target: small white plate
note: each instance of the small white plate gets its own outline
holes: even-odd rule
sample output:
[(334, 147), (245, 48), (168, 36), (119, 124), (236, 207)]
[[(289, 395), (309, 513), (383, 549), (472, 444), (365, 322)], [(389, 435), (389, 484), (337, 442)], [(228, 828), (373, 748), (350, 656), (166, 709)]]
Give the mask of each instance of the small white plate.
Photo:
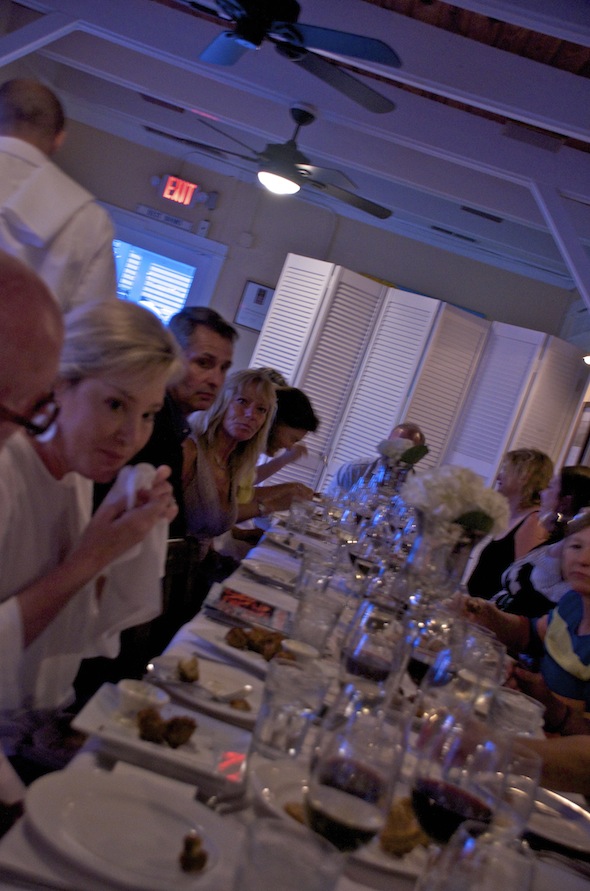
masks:
[(259, 677), (264, 679), (268, 671), (269, 664), (261, 654), (248, 650), (241, 650), (231, 646), (226, 641), (226, 636), (229, 630), (227, 626), (205, 619), (200, 619), (192, 628), (193, 633), (215, 653), (221, 654), (232, 662), (242, 666)]
[[(295, 819), (286, 812), (284, 807), (287, 802), (302, 802), (307, 785), (307, 767), (290, 760), (279, 760), (272, 762), (260, 762), (252, 764), (249, 771), (250, 788), (260, 806), (268, 813), (288, 821)], [(358, 865), (404, 876), (417, 877), (425, 867), (427, 856), (426, 848), (418, 848), (403, 857), (397, 857), (387, 854), (381, 850), (378, 839), (374, 839), (370, 844), (348, 855)]]
[[(262, 701), (263, 681), (237, 667), (199, 657), (199, 681), (195, 683), (188, 682), (183, 683), (178, 680), (177, 669), (179, 657), (169, 653), (152, 659), (154, 680), (164, 688), (172, 698), (230, 722), (248, 728), (253, 728)], [(227, 703), (214, 700), (210, 694), (224, 695), (246, 684), (250, 684), (254, 688), (246, 698), (251, 707), (250, 711), (237, 710)]]
[(119, 712), (117, 691), (114, 685), (104, 684), (71, 723), (74, 728), (100, 739), (104, 751), (111, 756), (166, 776), (226, 794), (242, 794), (245, 780), (245, 763), (250, 741), (250, 732), (174, 703), (163, 706), (159, 712), (165, 720), (177, 715), (187, 715), (196, 721), (198, 727), (187, 743), (175, 749), (168, 746), (140, 739), (136, 722), (125, 717)]
[[(218, 815), (194, 800), (178, 796), (175, 790), (150, 782), (149, 778), (112, 774), (105, 771), (84, 772), (72, 770), (51, 773), (38, 780), (28, 788), (25, 802), (26, 818), (38, 835), (58, 854), (87, 874), (103, 879), (106, 887), (118, 886), (139, 891), (168, 891), (173, 888), (183, 891), (215, 891), (219, 886), (219, 870), (225, 851), (224, 828)], [(187, 873), (181, 869), (179, 860), (184, 838), (192, 830), (197, 831), (209, 856), (204, 870), (199, 873)]]
[(270, 530), (265, 535), (265, 540), (269, 541), (276, 546), (285, 550), (292, 554), (299, 554), (302, 550), (303, 546), (300, 538), (293, 533), (287, 531), (277, 530)]
[(241, 562), (241, 569), (261, 581), (277, 585), (288, 590), (293, 590), (298, 573), (258, 559), (248, 558)]
[(590, 813), (586, 810), (563, 796), (545, 789), (540, 789), (537, 795), (537, 802), (527, 826), (527, 830), (548, 841), (565, 846), (579, 853), (590, 854)]

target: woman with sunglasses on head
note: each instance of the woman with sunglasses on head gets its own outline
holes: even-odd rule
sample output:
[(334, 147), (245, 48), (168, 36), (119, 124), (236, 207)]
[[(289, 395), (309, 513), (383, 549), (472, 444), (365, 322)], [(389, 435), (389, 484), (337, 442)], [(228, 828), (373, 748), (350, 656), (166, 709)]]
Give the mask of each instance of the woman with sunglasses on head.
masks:
[(55, 407), (47, 403), (25, 426), (29, 430), (11, 437), (0, 454), (0, 665), (3, 680), (0, 688), (1, 736), (18, 746), (18, 711), (32, 719), (37, 710), (58, 709), (70, 702), (72, 683), (82, 658), (91, 655), (117, 655), (120, 630), (157, 615), (160, 608), (160, 586), (168, 524), (176, 511), (167, 477), (170, 469), (161, 467), (133, 493), (128, 479), (119, 479), (97, 512), (91, 516), (93, 482), (109, 482), (147, 441), (170, 377), (182, 368), (175, 341), (153, 314), (133, 303), (118, 301), (84, 304), (65, 316), (66, 332), (55, 389)]

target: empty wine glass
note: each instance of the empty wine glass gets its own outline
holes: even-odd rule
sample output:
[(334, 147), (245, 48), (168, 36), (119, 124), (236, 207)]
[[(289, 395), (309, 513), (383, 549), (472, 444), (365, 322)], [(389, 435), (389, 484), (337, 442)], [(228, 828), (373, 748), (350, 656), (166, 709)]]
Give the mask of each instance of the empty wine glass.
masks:
[(466, 820), (459, 828), (445, 847), (432, 849), (426, 868), (417, 881), (414, 891), (499, 891), (528, 891), (532, 886), (535, 873), (535, 858), (526, 846), (503, 839), (492, 833), (486, 832), (480, 823)]
[(372, 708), (361, 700), (344, 723), (323, 737), (311, 771), (305, 798), (306, 817), (308, 825), (342, 851), (352, 851), (369, 842), (383, 828), (390, 805), (392, 793), (402, 762), (405, 739), (400, 726), (385, 720), (385, 712), (380, 708)]

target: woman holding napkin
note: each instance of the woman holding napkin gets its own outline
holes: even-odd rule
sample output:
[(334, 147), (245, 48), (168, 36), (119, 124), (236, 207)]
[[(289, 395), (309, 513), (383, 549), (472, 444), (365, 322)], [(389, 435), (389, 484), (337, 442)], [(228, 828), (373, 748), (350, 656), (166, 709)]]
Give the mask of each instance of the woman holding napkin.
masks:
[(72, 684), (82, 657), (117, 654), (120, 630), (155, 616), (160, 610), (160, 585), (168, 523), (176, 513), (166, 467), (152, 470), (135, 492), (134, 470), (125, 468), (125, 479), (119, 479), (97, 512), (91, 516), (93, 482), (109, 482), (146, 442), (152, 430), (154, 416), (162, 404), (167, 382), (181, 367), (176, 342), (152, 313), (133, 303), (117, 300), (82, 305), (65, 316), (65, 339), (54, 396), (59, 413), (49, 431), (35, 439), (24, 432), (13, 435), (0, 455), (0, 660), (2, 683), (0, 690), (0, 735), (8, 755), (14, 755), (39, 710), (52, 710), (69, 704)]

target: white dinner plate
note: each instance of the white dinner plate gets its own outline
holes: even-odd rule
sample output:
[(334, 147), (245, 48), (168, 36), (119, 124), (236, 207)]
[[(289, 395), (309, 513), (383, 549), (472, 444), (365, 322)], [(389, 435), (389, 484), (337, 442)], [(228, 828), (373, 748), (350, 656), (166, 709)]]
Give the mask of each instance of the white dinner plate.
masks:
[[(237, 725), (249, 728), (253, 728), (261, 704), (264, 684), (261, 679), (237, 667), (199, 657), (199, 681), (195, 683), (187, 682), (183, 683), (178, 680), (177, 670), (179, 657), (172, 654), (164, 654), (151, 660), (154, 680), (164, 688), (173, 699)], [(229, 703), (219, 702), (211, 698), (211, 694), (225, 695), (247, 684), (253, 688), (246, 700), (250, 706), (251, 711), (243, 711), (233, 708)]]
[[(84, 873), (105, 880), (105, 887), (119, 886), (140, 891), (168, 891), (172, 888), (182, 891), (218, 891), (221, 865), (227, 851), (220, 817), (204, 806), (144, 777), (124, 776), (103, 771), (83, 772), (72, 770), (51, 773), (39, 779), (27, 789), (25, 802), (26, 818), (37, 834), (59, 855)], [(184, 837), (193, 830), (198, 833), (208, 854), (207, 864), (201, 872), (187, 873), (181, 869), (179, 859)]]
[(531, 817), (528, 824), (527, 829), (539, 837), (548, 841), (565, 846), (579, 853), (590, 854), (590, 813), (586, 810), (563, 796), (545, 789), (540, 789), (537, 795), (537, 800)]
[(202, 789), (238, 795), (243, 792), (245, 777), (245, 763), (250, 741), (250, 732), (178, 704), (170, 703), (159, 709), (163, 718), (168, 719), (176, 715), (187, 715), (197, 721), (197, 728), (188, 743), (174, 749), (166, 745), (140, 739), (136, 721), (122, 716), (118, 708), (118, 697), (116, 687), (105, 683), (85, 706), (72, 722), (73, 727), (101, 740), (103, 751), (111, 756), (172, 778), (197, 785)]
[(261, 581), (277, 585), (292, 592), (298, 574), (296, 570), (289, 570), (265, 561), (253, 558), (247, 558), (241, 562), (241, 569)]
[[(268, 813), (288, 821), (294, 820), (285, 810), (284, 805), (289, 802), (302, 802), (307, 784), (307, 767), (290, 760), (279, 760), (272, 762), (257, 762), (252, 764), (249, 771), (250, 787), (259, 805)], [(411, 877), (417, 877), (424, 868), (427, 858), (426, 848), (420, 847), (402, 857), (396, 857), (388, 854), (381, 850), (378, 839), (374, 839), (370, 844), (348, 855), (355, 864), (383, 871)]]

